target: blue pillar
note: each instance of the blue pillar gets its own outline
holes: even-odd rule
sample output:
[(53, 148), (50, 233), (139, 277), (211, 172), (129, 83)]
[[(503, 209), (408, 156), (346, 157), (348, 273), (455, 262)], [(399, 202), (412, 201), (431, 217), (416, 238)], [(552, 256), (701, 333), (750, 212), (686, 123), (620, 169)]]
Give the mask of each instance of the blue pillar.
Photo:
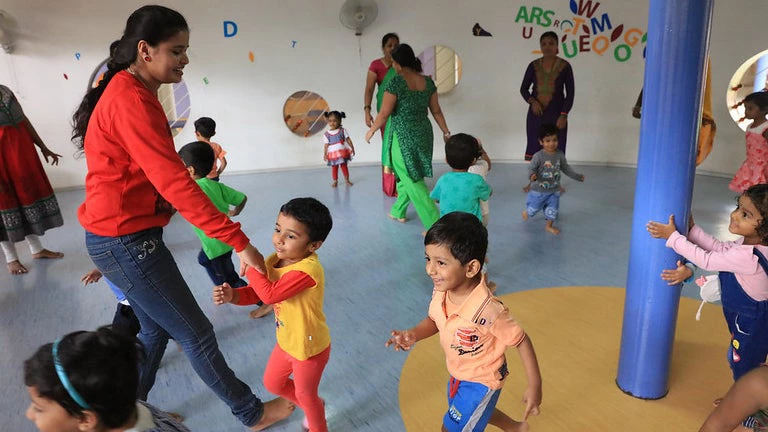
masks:
[(617, 384), (624, 392), (641, 399), (657, 399), (665, 396), (668, 390), (667, 383), (681, 287), (670, 287), (659, 277), (663, 268), (674, 268), (678, 256), (670, 249), (666, 248), (663, 240), (652, 239), (644, 227), (649, 220), (666, 222), (670, 214), (674, 214), (679, 231), (684, 232), (689, 214), (693, 185), (698, 130), (700, 122), (704, 75), (714, 0), (650, 0), (647, 47), (640, 138), (630, 253)]

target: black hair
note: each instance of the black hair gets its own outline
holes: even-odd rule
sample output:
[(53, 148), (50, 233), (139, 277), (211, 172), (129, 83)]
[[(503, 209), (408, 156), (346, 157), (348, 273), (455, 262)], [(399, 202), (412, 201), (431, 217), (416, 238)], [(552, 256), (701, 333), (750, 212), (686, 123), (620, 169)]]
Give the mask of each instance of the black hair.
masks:
[(555, 44), (558, 44), (559, 40), (558, 34), (553, 31), (547, 31), (540, 36), (540, 43), (546, 38), (550, 38), (554, 40)]
[(194, 123), (195, 131), (200, 134), (203, 138), (209, 139), (215, 135), (216, 131), (216, 122), (212, 118), (208, 117), (199, 117)]
[(392, 59), (402, 66), (411, 69), (416, 72), (420, 73), (423, 71), (422, 67), (421, 60), (415, 56), (414, 52), (410, 45), (404, 43), (400, 44), (392, 51)]
[(449, 138), (445, 145), (446, 160), (450, 167), (457, 170), (467, 170), (481, 154), (480, 145), (477, 139), (471, 135), (463, 133), (458, 133)]
[(759, 184), (751, 186), (742, 194), (749, 198), (757, 209), (760, 214), (760, 220), (756, 229), (757, 233), (761, 238), (761, 243), (764, 245), (768, 245), (768, 184)]
[(144, 40), (151, 46), (155, 46), (169, 39), (182, 31), (189, 31), (188, 24), (182, 15), (176, 11), (159, 5), (147, 5), (136, 10), (128, 18), (122, 39), (112, 43), (110, 47), (110, 56), (107, 63), (107, 70), (97, 87), (88, 90), (73, 116), (73, 134), (71, 139), (79, 150), (84, 150), (84, 140), (91, 115), (108, 84), (117, 73), (128, 68), (138, 57), (138, 42)]
[[(93, 331), (78, 331), (63, 336), (58, 343), (57, 358), (71, 385), (90, 407), (89, 411), (94, 412), (105, 427), (114, 428), (124, 425), (136, 411), (136, 396), (139, 380), (139, 371), (138, 364), (143, 354), (143, 349), (136, 338), (123, 332), (105, 326)], [(40, 396), (59, 404), (73, 417), (82, 418), (85, 410), (75, 402), (62, 383), (55, 369), (51, 343), (47, 343), (39, 348), (31, 357), (24, 361), (24, 382), (26, 386), (35, 388)]]
[(280, 213), (295, 219), (306, 227), (311, 241), (325, 241), (332, 227), (332, 218), (329, 209), (323, 204), (315, 198), (295, 198), (284, 204), (280, 209)]
[(549, 136), (555, 136), (559, 135), (559, 130), (556, 125), (549, 123), (545, 123), (540, 125), (538, 133), (538, 138), (541, 142), (545, 138)]
[(202, 141), (194, 141), (183, 146), (178, 153), (185, 165), (193, 167), (197, 176), (201, 177), (205, 177), (212, 171), (215, 161), (215, 155), (211, 145)]
[(464, 212), (451, 212), (441, 217), (426, 233), (424, 245), (441, 245), (447, 247), (453, 255), (463, 266), (475, 259), (482, 265), (484, 263), (488, 244), (488, 235), (487, 230), (475, 215)]
[(768, 92), (764, 91), (758, 91), (760, 92), (755, 92), (748, 95), (744, 98), (743, 102), (750, 102), (756, 105), (762, 112), (768, 111)]
[(381, 46), (383, 49), (390, 39), (396, 39), (399, 44), (399, 36), (395, 33), (391, 32), (386, 34), (382, 37), (381, 44)]
[(326, 119), (333, 116), (334, 117), (338, 120), (339, 124), (339, 126), (341, 126), (343, 117), (344, 118), (346, 118), (346, 114), (343, 112), (338, 111), (334, 110), (335, 111), (325, 111), (323, 115)]

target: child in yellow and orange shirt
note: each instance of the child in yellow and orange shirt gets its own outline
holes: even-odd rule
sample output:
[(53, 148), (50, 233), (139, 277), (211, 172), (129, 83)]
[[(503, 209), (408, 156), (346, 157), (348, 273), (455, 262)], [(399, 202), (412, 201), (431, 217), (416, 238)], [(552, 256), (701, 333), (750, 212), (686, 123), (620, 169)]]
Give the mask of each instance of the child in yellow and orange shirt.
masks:
[(248, 305), (262, 302), (274, 305), (277, 342), (269, 359), (264, 375), (264, 385), (267, 390), (296, 404), (305, 411), (304, 427), (312, 432), (327, 432), (324, 402), (318, 395), (318, 389), (322, 374), (330, 354), (330, 334), (323, 311), (324, 271), (315, 252), (320, 247), (332, 228), (332, 219), (328, 208), (314, 198), (296, 198), (283, 205), (279, 211), (272, 240), (276, 252), (266, 259), (266, 276), (253, 268), (245, 270), (249, 285), (241, 288), (233, 288), (227, 283), (213, 288), (213, 299), (215, 304), (232, 303), (239, 305)]
[[(393, 331), (386, 345), (394, 345), (395, 350), (408, 350), (418, 341), (439, 333), (440, 343), (445, 353), (448, 371), (451, 375), (448, 386), (448, 410), (443, 419), (442, 431), (454, 432), (467, 431), (483, 431), (488, 423), (508, 432), (528, 430), (526, 420), (529, 415), (538, 415), (542, 397), (541, 377), (535, 352), (529, 337), (510, 315), (508, 309), (489, 291), (481, 272), (487, 248), (487, 231), (477, 216), (463, 212), (451, 212), (440, 218), (428, 231), (425, 238), (426, 271), (435, 284), (427, 318), (409, 330)], [(527, 376), (528, 387), (522, 396), (525, 408), (522, 422), (515, 421), (495, 407), (502, 387), (508, 374), (505, 351), (508, 346), (515, 346), (518, 350)]]

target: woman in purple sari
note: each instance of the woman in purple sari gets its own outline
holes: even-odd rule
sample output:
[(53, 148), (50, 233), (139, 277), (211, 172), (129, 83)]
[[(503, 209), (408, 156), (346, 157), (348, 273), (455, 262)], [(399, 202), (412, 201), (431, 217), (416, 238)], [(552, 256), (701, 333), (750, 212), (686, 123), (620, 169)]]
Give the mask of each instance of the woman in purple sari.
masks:
[(527, 145), (525, 153), (525, 160), (530, 160), (535, 153), (541, 149), (538, 139), (538, 133), (540, 125), (549, 123), (556, 124), (559, 129), (558, 144), (558, 149), (564, 153), (566, 149), (567, 129), (567, 117), (574, 100), (574, 80), (571, 66), (567, 61), (557, 56), (559, 40), (556, 33), (549, 31), (541, 35), (540, 45), (543, 56), (529, 64), (522, 82), (520, 90), (522, 96), (529, 104), (527, 119)]

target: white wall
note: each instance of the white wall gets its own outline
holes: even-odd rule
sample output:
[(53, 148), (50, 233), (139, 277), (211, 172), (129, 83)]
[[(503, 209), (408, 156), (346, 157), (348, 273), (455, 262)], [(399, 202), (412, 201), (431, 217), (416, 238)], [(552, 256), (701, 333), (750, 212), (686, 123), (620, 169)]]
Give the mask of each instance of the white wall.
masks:
[[(215, 5), (205, 0), (160, 2), (183, 12), (191, 27), (190, 65), (184, 70), (192, 101), (191, 120), (207, 114), (218, 122), (218, 140), (230, 154), (229, 172), (322, 165), (320, 137), (300, 138), (291, 134), (282, 121), (283, 101), (296, 90), (312, 90), (326, 97), (332, 108), (348, 112), (345, 124), (352, 134), (358, 152), (356, 163), (375, 163), (380, 157), (378, 142), (368, 145), (363, 142), (362, 90), (368, 62), (380, 55), (380, 36), (394, 30), (417, 51), (436, 43), (453, 47), (462, 58), (464, 75), (457, 89), (439, 98), (452, 132), (464, 131), (480, 136), (492, 157), (499, 160), (521, 160), (525, 143), (526, 105), (517, 92), (527, 63), (535, 57), (530, 51), (538, 47), (538, 37), (545, 29), (534, 25), (533, 38), (525, 41), (521, 35), (523, 24), (514, 22), (521, 4), (554, 10), (556, 19), (573, 19), (566, 0), (541, 0), (535, 3), (501, 0), (466, 1), (456, 0), (379, 0), (379, 19), (358, 39), (337, 20), (343, 0), (226, 1)], [(83, 95), (94, 67), (106, 57), (109, 43), (120, 37), (127, 16), (142, 2), (118, 2), (5, 0), (1, 7), (17, 19), (24, 34), (11, 55), (0, 53), (0, 82), (15, 90), (26, 112), (50, 148), (66, 156), (60, 166), (46, 168), (55, 187), (75, 186), (84, 183), (85, 161), (73, 159), (74, 149), (69, 140), (71, 114)], [(618, 63), (611, 54), (581, 53), (571, 60), (577, 81), (576, 103), (570, 117), (568, 156), (571, 161), (633, 165), (636, 159), (639, 123), (629, 115), (641, 85), (643, 61), (638, 47), (626, 63)], [(725, 91), (734, 70), (745, 60), (766, 47), (755, 30), (762, 28), (768, 3), (745, 0), (732, 0), (716, 4), (711, 48), (714, 114), (719, 127), (714, 151), (700, 169), (725, 174), (735, 172), (744, 156), (744, 133), (730, 120), (725, 105)], [(628, 0), (601, 3), (597, 14), (608, 13), (612, 24), (647, 29), (647, 3)], [(222, 21), (235, 20), (239, 29), (236, 37), (224, 39)], [(470, 29), (476, 21), (493, 34), (492, 38), (472, 37)], [(179, 146), (194, 139), (191, 122), (175, 140)], [(442, 161), (442, 143), (436, 141), (435, 158)], [(248, 61), (248, 51), (255, 52), (255, 62)]]

